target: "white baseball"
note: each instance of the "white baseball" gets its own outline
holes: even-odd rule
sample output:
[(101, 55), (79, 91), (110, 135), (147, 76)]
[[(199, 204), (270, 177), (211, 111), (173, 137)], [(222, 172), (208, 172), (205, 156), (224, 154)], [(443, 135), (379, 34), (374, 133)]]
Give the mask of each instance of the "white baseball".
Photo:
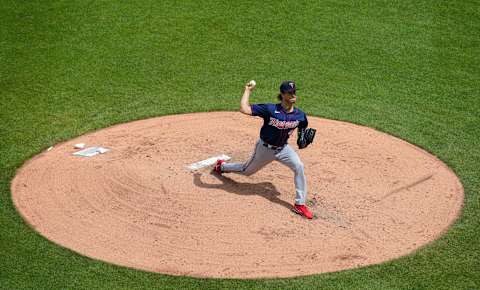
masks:
[(253, 80), (252, 79), (249, 83), (249, 86), (254, 87), (256, 86), (256, 82)]

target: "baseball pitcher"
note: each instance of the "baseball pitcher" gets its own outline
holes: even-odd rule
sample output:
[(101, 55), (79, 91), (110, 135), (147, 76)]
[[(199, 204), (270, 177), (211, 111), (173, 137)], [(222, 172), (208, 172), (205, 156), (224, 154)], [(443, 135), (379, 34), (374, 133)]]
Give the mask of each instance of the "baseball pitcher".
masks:
[(252, 156), (245, 163), (227, 163), (223, 160), (218, 160), (213, 170), (219, 174), (232, 172), (249, 176), (256, 172), (269, 163), (276, 160), (288, 166), (294, 173), (294, 180), (296, 191), (295, 201), (292, 210), (297, 213), (309, 219), (314, 217), (305, 204), (307, 195), (307, 184), (304, 170), (304, 166), (296, 152), (287, 142), (294, 129), (298, 128), (297, 144), (300, 149), (306, 148), (313, 141), (316, 130), (311, 128), (307, 129), (308, 123), (306, 114), (294, 106), (296, 99), (296, 85), (294, 81), (285, 81), (281, 83), (280, 90), (278, 97), (280, 103), (275, 104), (271, 103), (250, 105), (249, 100), (250, 94), (255, 88), (255, 82), (251, 81), (245, 86), (245, 90), (240, 103), (240, 112), (247, 115), (263, 117), (264, 122), (260, 132), (260, 137), (256, 143)]

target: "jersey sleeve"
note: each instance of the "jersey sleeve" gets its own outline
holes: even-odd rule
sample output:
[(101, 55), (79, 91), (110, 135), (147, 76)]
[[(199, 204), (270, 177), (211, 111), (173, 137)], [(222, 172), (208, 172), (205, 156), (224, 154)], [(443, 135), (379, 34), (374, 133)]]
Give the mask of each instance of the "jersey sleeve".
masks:
[(251, 107), (252, 112), (252, 116), (258, 116), (265, 117), (269, 115), (268, 106), (267, 104), (252, 104)]
[(301, 120), (299, 123), (298, 127), (301, 128), (307, 128), (308, 126), (308, 120), (306, 114), (304, 114), (304, 120)]

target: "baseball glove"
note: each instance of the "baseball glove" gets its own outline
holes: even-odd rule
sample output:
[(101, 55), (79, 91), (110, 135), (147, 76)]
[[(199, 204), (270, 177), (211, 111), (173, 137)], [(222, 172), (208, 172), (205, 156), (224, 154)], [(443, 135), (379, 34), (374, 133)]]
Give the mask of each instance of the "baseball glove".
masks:
[(302, 128), (298, 130), (298, 133), (297, 144), (300, 150), (301, 149), (308, 147), (307, 146), (313, 142), (315, 136), (316, 130), (317, 129), (309, 128)]

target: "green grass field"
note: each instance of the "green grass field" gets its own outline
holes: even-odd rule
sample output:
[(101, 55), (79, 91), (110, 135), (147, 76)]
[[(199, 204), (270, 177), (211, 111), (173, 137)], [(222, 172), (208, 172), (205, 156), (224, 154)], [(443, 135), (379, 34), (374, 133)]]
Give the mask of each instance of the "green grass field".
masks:
[[(178, 289), (182, 288), (223, 289), (239, 288), (254, 289), (480, 289), (480, 3), (476, 1), (152, 1), (0, 1), (0, 289)], [(206, 279), (176, 277), (133, 270), (86, 258), (52, 243), (36, 233), (19, 217), (11, 201), (10, 181), (24, 161), (52, 145), (90, 131), (127, 121), (155, 116), (196, 111), (237, 110), (244, 83), (254, 78), (258, 85), (251, 102), (274, 102), (279, 83), (285, 79), (295, 79), (298, 84), (299, 106), (310, 115), (343, 120), (376, 128), (414, 143), (438, 156), (458, 174), (465, 188), (465, 203), (462, 215), (444, 237), (409, 256), (383, 264), (354, 270), (289, 279), (250, 280)]]

